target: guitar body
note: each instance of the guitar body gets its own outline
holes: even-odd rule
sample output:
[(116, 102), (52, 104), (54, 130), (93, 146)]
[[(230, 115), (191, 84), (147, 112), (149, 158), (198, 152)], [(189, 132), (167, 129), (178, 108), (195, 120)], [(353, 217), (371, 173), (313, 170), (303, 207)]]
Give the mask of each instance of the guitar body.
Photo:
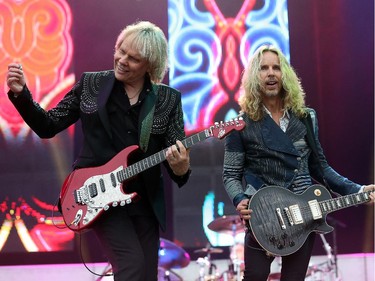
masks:
[(334, 229), (326, 223), (326, 215), (321, 213), (319, 209), (319, 202), (332, 199), (331, 195), (327, 189), (320, 185), (312, 185), (305, 192), (299, 195), (295, 194), (284, 188), (275, 186), (271, 186), (260, 189), (257, 193), (252, 196), (248, 208), (253, 210), (249, 224), (254, 235), (259, 244), (267, 251), (272, 254), (278, 256), (285, 256), (296, 252), (304, 243), (311, 232), (328, 233)]
[(123, 189), (123, 185), (116, 176), (116, 172), (123, 170), (128, 165), (128, 157), (133, 151), (137, 150), (138, 146), (134, 145), (124, 149), (113, 158), (109, 162), (102, 166), (74, 170), (65, 180), (60, 195), (60, 201), (63, 217), (66, 225), (73, 231), (79, 231), (88, 228), (97, 217), (111, 206), (124, 205), (130, 203), (138, 197), (136, 193), (126, 194)]

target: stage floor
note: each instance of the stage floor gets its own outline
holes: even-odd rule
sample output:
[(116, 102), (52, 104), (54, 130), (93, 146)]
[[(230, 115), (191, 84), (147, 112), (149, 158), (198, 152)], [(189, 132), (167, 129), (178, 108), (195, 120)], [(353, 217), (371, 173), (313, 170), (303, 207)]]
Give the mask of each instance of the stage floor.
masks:
[[(309, 281), (317, 280), (322, 281), (375, 281), (375, 263), (374, 254), (358, 254), (339, 255), (337, 258), (338, 279), (333, 271), (329, 272), (329, 260), (327, 256), (313, 256), (310, 263), (310, 269), (306, 278)], [(83, 264), (54, 264), (50, 265), (29, 265), (7, 266), (0, 266), (0, 272), (1, 280), (8, 281), (22, 281), (26, 280), (31, 281), (98, 281), (100, 280), (105, 281), (113, 280), (113, 277), (101, 277), (89, 272)], [(187, 281), (198, 281), (201, 275), (204, 278), (200, 280), (221, 281), (239, 281), (228, 273), (228, 269), (231, 262), (228, 260), (214, 260), (210, 261), (216, 266), (216, 271), (212, 271), (210, 275), (208, 273), (208, 267), (201, 267), (201, 263), (196, 260), (190, 262), (187, 267), (180, 269), (172, 269), (169, 276), (169, 279), (164, 277), (165, 271), (160, 268), (159, 281), (169, 280), (174, 281), (180, 280)], [(108, 270), (108, 265), (104, 263), (87, 264), (87, 266), (95, 273), (102, 274)], [(277, 258), (272, 265), (273, 280), (277, 281), (277, 274), (281, 268)]]

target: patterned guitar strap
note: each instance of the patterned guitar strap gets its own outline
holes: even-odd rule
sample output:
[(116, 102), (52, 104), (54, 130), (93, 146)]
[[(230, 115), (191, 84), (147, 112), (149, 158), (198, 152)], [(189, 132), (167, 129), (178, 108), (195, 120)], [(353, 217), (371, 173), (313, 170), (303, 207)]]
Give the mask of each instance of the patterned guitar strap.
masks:
[(145, 118), (143, 120), (141, 125), (140, 142), (140, 149), (144, 152), (148, 151), (147, 150), (149, 141), (151, 133), (151, 129), (153, 122), (154, 115), (156, 102), (155, 101), (157, 97), (159, 88), (157, 84), (152, 84), (153, 91), (152, 91), (151, 95), (153, 95), (153, 97), (145, 99), (145, 105), (144, 105), (146, 109), (150, 107), (150, 109), (147, 114)]

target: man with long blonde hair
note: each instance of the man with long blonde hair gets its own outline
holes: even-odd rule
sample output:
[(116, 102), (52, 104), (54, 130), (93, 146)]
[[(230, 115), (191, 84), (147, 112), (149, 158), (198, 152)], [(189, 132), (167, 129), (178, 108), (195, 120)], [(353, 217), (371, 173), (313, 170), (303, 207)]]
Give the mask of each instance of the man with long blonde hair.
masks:
[[(301, 194), (309, 188), (315, 181), (324, 185), (331, 190), (339, 194), (344, 195), (367, 191), (371, 194), (369, 200), (374, 201), (374, 185), (360, 185), (345, 178), (332, 169), (327, 162), (318, 138), (318, 124), (315, 111), (305, 106), (305, 93), (295, 71), (279, 49), (270, 45), (264, 45), (258, 48), (250, 60), (244, 72), (242, 81), (243, 93), (239, 101), (246, 128), (239, 132), (234, 132), (226, 137), (223, 173), (223, 181), (226, 190), (241, 218), (249, 225), (255, 219), (259, 219), (249, 206), (250, 198), (264, 187), (275, 187), (274, 191), (287, 189), (294, 194)], [(271, 263), (276, 256), (262, 247), (254, 235), (253, 231), (250, 226), (245, 233), (245, 267), (243, 280), (258, 281), (266, 281), (269, 275)], [(305, 240), (299, 249), (292, 253), (282, 257), (281, 281), (301, 281), (305, 278), (315, 239), (315, 232), (308, 232)], [(279, 242), (287, 241), (280, 230), (281, 238), (269, 236), (270, 240), (274, 239), (274, 244), (280, 248), (294, 245), (285, 245)], [(263, 202), (268, 202), (266, 197)]]

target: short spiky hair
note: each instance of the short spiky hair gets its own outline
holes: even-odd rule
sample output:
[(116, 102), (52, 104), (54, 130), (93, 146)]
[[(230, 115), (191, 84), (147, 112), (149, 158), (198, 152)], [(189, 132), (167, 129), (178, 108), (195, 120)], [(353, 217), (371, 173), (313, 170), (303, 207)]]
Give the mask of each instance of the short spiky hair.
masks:
[(146, 21), (139, 21), (124, 28), (116, 39), (115, 50), (118, 50), (125, 38), (131, 38), (131, 47), (139, 51), (140, 55), (147, 60), (150, 66), (149, 76), (152, 81), (157, 83), (162, 81), (168, 69), (168, 47), (167, 40), (162, 30), (153, 23)]
[(300, 80), (292, 66), (291, 66), (282, 52), (274, 46), (270, 45), (261, 45), (255, 52), (251, 58), (243, 74), (242, 81), (242, 87), (244, 91), (239, 99), (239, 103), (241, 110), (245, 112), (254, 120), (260, 120), (264, 115), (260, 90), (260, 79), (259, 75), (260, 67), (263, 55), (266, 52), (273, 52), (279, 57), (282, 76), (282, 85), (284, 109), (290, 110), (298, 116), (301, 117), (305, 116), (306, 112), (305, 101), (305, 93), (301, 85)]

